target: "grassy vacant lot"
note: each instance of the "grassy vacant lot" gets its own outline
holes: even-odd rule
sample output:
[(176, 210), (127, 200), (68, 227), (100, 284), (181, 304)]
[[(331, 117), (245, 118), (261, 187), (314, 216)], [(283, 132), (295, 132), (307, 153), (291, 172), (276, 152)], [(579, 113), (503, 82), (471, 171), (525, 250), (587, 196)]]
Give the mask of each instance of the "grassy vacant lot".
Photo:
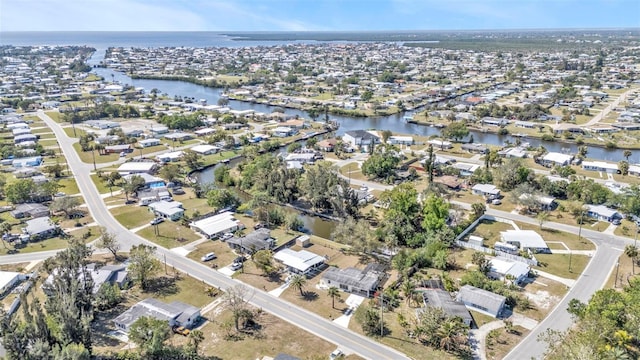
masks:
[(66, 178), (62, 178), (59, 180), (60, 190), (60, 191), (65, 193), (66, 195), (70, 195), (79, 194), (80, 192), (76, 182), (74, 178), (70, 177)]
[(53, 134), (52, 130), (49, 128), (45, 126), (46, 127), (32, 128), (31, 132), (34, 134), (41, 134), (39, 135), (48, 134)]
[[(102, 179), (97, 175), (99, 174), (91, 174), (90, 176), (99, 193), (102, 194), (109, 193), (110, 191), (108, 187)], [(113, 190), (116, 191), (120, 189), (119, 187), (114, 187)]]
[[(216, 316), (215, 320), (206, 324), (202, 329), (205, 339), (201, 346), (203, 354), (214, 355), (223, 359), (258, 359), (265, 355), (273, 357), (280, 353), (284, 353), (304, 359), (308, 359), (312, 357), (325, 358), (337, 347), (330, 343), (268, 313), (264, 312), (259, 313), (256, 320), (261, 327), (257, 335), (243, 334), (241, 340), (225, 340), (227, 332), (222, 325), (232, 320), (232, 314), (228, 309)], [(347, 359), (358, 359), (360, 358), (351, 356)]]
[(155, 216), (145, 207), (141, 207), (136, 205), (126, 205), (110, 209), (111, 212), (118, 221), (124, 226), (129, 229), (135, 228), (149, 223)]
[(223, 160), (229, 159), (233, 157), (238, 155), (238, 153), (233, 151), (222, 151), (220, 152), (215, 154), (207, 155), (202, 157), (202, 162), (206, 167), (206, 165), (215, 164)]
[(79, 138), (82, 136), (86, 135), (87, 132), (83, 129), (80, 128), (76, 126), (75, 129), (75, 136), (74, 133), (74, 128), (71, 126), (67, 127), (64, 127), (63, 129), (67, 136), (71, 138)]
[(614, 232), (615, 235), (619, 236), (623, 236), (631, 238), (635, 238), (636, 236), (636, 229), (638, 228), (635, 223), (626, 219), (622, 219), (621, 225), (617, 226)]
[(524, 286), (524, 294), (530, 299), (531, 307), (530, 309), (524, 311), (518, 310), (524, 315), (539, 321), (545, 318), (550, 311), (552, 311), (559, 302), (564, 296), (568, 290), (567, 286), (561, 283), (539, 276), (538, 276)]
[[(565, 254), (535, 254), (536, 258), (539, 262), (539, 266), (533, 267), (532, 270), (539, 270), (553, 274), (564, 278), (573, 279), (577, 279), (583, 271), (589, 262), (591, 258), (585, 255)], [(569, 259), (571, 259), (571, 271), (569, 271)]]
[[(186, 194), (179, 196), (181, 197), (176, 196), (174, 200), (182, 202), (184, 208), (186, 209), (185, 214), (188, 216), (193, 216), (194, 213), (205, 214), (213, 210), (210, 206), (207, 205), (207, 200), (203, 198), (196, 198), (193, 194), (191, 189), (185, 189)], [(189, 198), (183, 198), (188, 194), (189, 194)]]
[[(165, 248), (171, 248), (183, 246), (200, 238), (194, 231), (175, 222), (170, 221), (166, 221), (158, 225), (159, 236), (155, 234), (154, 226), (147, 227), (137, 232), (137, 234)], [(182, 239), (179, 242), (178, 239)]]
[[(387, 335), (381, 338), (376, 336), (375, 340), (379, 342), (391, 347), (402, 352), (411, 358), (416, 359), (429, 360), (452, 359), (457, 359), (454, 355), (419, 344), (416, 340), (409, 337), (406, 332), (407, 328), (401, 327), (397, 320), (398, 314), (402, 313), (408, 320), (413, 317), (412, 309), (408, 309), (401, 305), (399, 308), (392, 312), (388, 311), (384, 313), (383, 317), (388, 333)], [(364, 334), (360, 325), (355, 319), (355, 314), (349, 324), (349, 328), (355, 332), (360, 334)], [(361, 306), (356, 310), (356, 314), (364, 309), (366, 305), (374, 300), (365, 300)]]
[[(0, 249), (0, 255), (5, 255), (15, 253), (27, 253), (54, 250), (67, 248), (69, 240), (58, 237), (57, 237), (36, 242), (30, 242), (26, 244), (22, 244), (15, 246), (0, 240), (3, 245)], [(88, 242), (95, 240), (98, 235), (98, 228), (94, 226), (90, 227), (79, 228), (70, 232), (69, 235), (82, 239), (84, 234), (90, 231), (92, 235), (85, 240)]]
[[(93, 163), (93, 158), (92, 151), (83, 151), (79, 143), (74, 143), (73, 146), (82, 161), (86, 163)], [(95, 155), (95, 163), (104, 163), (111, 162), (115, 161), (119, 159), (119, 154), (100, 155), (96, 150)]]
[(199, 244), (194, 251), (190, 252), (187, 257), (195, 261), (200, 262), (201, 257), (206, 254), (212, 252), (216, 253), (217, 259), (207, 262), (208, 265), (212, 265), (216, 264), (220, 267), (226, 266), (232, 263), (237, 256), (229, 247), (226, 243), (218, 240), (211, 240), (206, 242)]
[(54, 111), (49, 111), (44, 113), (50, 117), (50, 118), (59, 123), (63, 122), (62, 119), (62, 115), (60, 112)]
[(500, 233), (509, 230), (514, 230), (513, 226), (507, 223), (489, 220), (482, 220), (474, 230), (469, 234), (472, 235), (479, 236), (485, 239), (484, 244), (488, 247), (492, 247), (496, 242), (500, 241)]
[(623, 286), (628, 286), (628, 282), (632, 279), (640, 274), (640, 264), (636, 263), (634, 267), (631, 260), (631, 259), (622, 252), (618, 260), (617, 266), (613, 268), (613, 270), (606, 283), (604, 288), (620, 288)]

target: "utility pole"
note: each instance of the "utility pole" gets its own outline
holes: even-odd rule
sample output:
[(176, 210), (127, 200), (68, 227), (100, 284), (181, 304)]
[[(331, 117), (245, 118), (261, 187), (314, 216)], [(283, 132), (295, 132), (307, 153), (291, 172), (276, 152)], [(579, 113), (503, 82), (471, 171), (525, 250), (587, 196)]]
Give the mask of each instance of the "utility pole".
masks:
[(93, 145), (91, 151), (92, 151), (92, 155), (94, 171), (96, 171), (97, 170), (95, 158), (95, 145)]
[(380, 336), (382, 337), (384, 334), (384, 324), (383, 320), (384, 302), (384, 294), (383, 289), (380, 293), (380, 297), (381, 301), (380, 308), (381, 309), (380, 314)]

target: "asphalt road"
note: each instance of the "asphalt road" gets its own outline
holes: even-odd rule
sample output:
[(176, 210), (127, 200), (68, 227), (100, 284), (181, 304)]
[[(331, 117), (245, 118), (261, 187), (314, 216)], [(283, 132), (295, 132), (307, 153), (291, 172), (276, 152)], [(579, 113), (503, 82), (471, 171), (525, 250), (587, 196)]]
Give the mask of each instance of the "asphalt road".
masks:
[(69, 167), (72, 171), (90, 212), (95, 221), (116, 235), (122, 244), (122, 250), (127, 251), (132, 245), (143, 244), (152, 245), (158, 248), (157, 254), (159, 259), (185, 273), (210, 285), (223, 289), (239, 285), (244, 286), (251, 290), (251, 295), (245, 299), (253, 305), (261, 308), (301, 328), (337, 345), (348, 353), (353, 352), (367, 359), (409, 359), (405, 355), (393, 349), (337, 325), (311, 312), (294, 305), (228, 277), (215, 270), (154, 244), (124, 228), (109, 212), (90, 177), (90, 173), (93, 165), (81, 162), (78, 155), (71, 145), (78, 140), (67, 137), (61, 127), (43, 112), (39, 110), (38, 117), (45, 121), (54, 132), (67, 161)]

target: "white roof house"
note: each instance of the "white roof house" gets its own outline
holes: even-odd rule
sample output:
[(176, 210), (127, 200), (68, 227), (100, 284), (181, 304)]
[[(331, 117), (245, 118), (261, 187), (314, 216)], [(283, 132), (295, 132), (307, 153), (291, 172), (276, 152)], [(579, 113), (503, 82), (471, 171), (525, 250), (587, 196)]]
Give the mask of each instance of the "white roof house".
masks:
[(306, 274), (312, 270), (322, 266), (325, 262), (325, 258), (314, 253), (304, 250), (296, 251), (286, 248), (274, 254), (274, 259), (282, 263), (292, 272), (299, 274)]
[(149, 173), (153, 172), (157, 166), (155, 162), (126, 162), (121, 164), (117, 171), (121, 174), (130, 174)]
[(603, 221), (612, 221), (617, 218), (617, 219), (621, 219), (622, 215), (617, 211), (602, 205), (587, 205), (588, 210), (587, 211), (587, 216)]
[(182, 151), (173, 151), (175, 152), (164, 153), (166, 154), (157, 155), (156, 158), (159, 161), (166, 162), (170, 162), (177, 161), (183, 156), (184, 152)]
[(545, 154), (543, 158), (542, 159), (543, 163), (550, 165), (554, 165), (563, 166), (569, 165), (573, 159), (573, 155), (566, 154), (555, 152), (550, 152), (546, 154)]
[(13, 285), (19, 281), (26, 279), (26, 275), (16, 272), (0, 271), (0, 294), (2, 294), (9, 290)]
[(489, 273), (489, 276), (502, 280), (508, 276), (513, 277), (515, 283), (519, 283), (527, 278), (530, 270), (530, 266), (524, 263), (516, 261), (511, 261), (495, 258), (490, 260), (491, 266)]
[(516, 245), (522, 250), (531, 250), (537, 252), (548, 252), (549, 248), (543, 238), (536, 232), (532, 230), (509, 230), (501, 232), (501, 236), (502, 242), (509, 244)]
[(474, 194), (486, 196), (499, 196), (500, 194), (500, 189), (499, 189), (495, 186), (491, 184), (477, 184), (472, 187), (472, 191)]
[(190, 148), (192, 151), (200, 154), (205, 155), (213, 154), (219, 151), (220, 149), (219, 147), (211, 145), (205, 144), (201, 144), (203, 145), (197, 145)]
[(173, 221), (179, 220), (184, 214), (184, 208), (182, 207), (182, 203), (175, 201), (168, 202), (170, 201), (161, 200), (156, 202), (150, 203), (148, 206), (150, 210), (157, 216), (160, 216), (164, 218), (167, 218)]
[(601, 161), (582, 161), (582, 169), (586, 170), (603, 172), (610, 173), (616, 173), (618, 170), (618, 165), (614, 163), (609, 163)]
[(192, 222), (188, 225), (193, 229), (203, 234), (209, 238), (213, 238), (228, 232), (232, 232), (238, 229), (244, 228), (244, 226), (241, 222), (234, 218), (234, 212), (227, 211), (216, 215)]

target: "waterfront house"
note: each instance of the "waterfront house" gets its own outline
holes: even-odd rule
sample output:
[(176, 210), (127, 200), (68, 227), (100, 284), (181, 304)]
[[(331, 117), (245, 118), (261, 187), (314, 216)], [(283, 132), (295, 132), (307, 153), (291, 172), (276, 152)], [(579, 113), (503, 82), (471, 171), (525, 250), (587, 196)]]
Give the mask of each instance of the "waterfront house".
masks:
[(271, 130), (270, 131), (273, 137), (286, 137), (295, 135), (298, 132), (294, 128), (281, 126)]
[(312, 274), (313, 272), (318, 271), (325, 266), (325, 258), (314, 253), (304, 250), (296, 251), (286, 248), (275, 253), (273, 258), (284, 265), (289, 273), (298, 274), (308, 276)]
[(573, 155), (554, 152), (549, 152), (543, 156), (541, 160), (541, 164), (548, 167), (557, 166), (566, 166), (570, 165), (574, 157)]
[(225, 233), (232, 232), (245, 227), (241, 222), (234, 218), (234, 212), (226, 211), (221, 213), (207, 217), (191, 222), (189, 225), (191, 229), (205, 235), (208, 239), (213, 239), (222, 235)]
[(220, 147), (215, 146), (206, 144), (201, 144), (203, 145), (197, 145), (190, 148), (190, 150), (197, 153), (201, 155), (209, 155), (214, 154), (220, 151)]
[(618, 172), (618, 165), (613, 163), (609, 163), (601, 161), (582, 161), (582, 168), (583, 170), (603, 172), (607, 173), (614, 174)]
[(333, 138), (332, 139), (328, 139), (322, 140), (316, 143), (316, 148), (320, 150), (320, 151), (329, 152), (333, 152), (338, 140)]
[(275, 239), (271, 237), (269, 228), (261, 228), (241, 237), (233, 237), (226, 240), (228, 246), (233, 249), (241, 253), (253, 254), (258, 251), (272, 249), (275, 244)]
[(389, 137), (387, 141), (388, 144), (401, 145), (413, 145), (414, 141), (413, 137), (409, 136), (399, 136), (393, 135)]
[(489, 152), (489, 151), (488, 147), (482, 144), (474, 143), (467, 143), (461, 145), (461, 149), (464, 150), (474, 153), (485, 154)]
[(369, 132), (362, 130), (356, 130), (352, 131), (347, 131), (343, 136), (343, 141), (348, 144), (355, 148), (359, 148), (368, 149), (372, 144), (376, 144), (380, 143), (379, 137)]

